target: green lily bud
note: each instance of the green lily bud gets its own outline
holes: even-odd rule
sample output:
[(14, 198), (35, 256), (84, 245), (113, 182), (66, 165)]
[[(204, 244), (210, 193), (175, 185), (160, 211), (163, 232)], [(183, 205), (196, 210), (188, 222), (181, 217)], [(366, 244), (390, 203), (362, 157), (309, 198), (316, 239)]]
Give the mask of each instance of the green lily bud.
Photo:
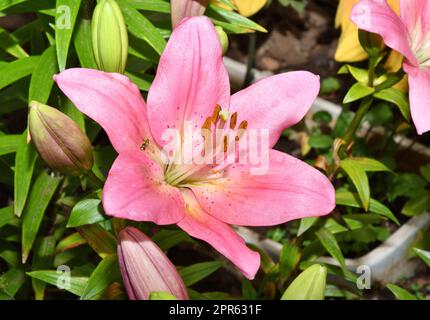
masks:
[(99, 69), (108, 72), (113, 72), (124, 73), (127, 61), (128, 49), (128, 37), (126, 25), (120, 8), (115, 0), (101, 0), (96, 6), (93, 14), (92, 27), (92, 39), (94, 55)]
[(93, 155), (91, 143), (88, 138), (76, 123), (67, 116), (58, 110), (49, 106), (33, 101), (30, 103), (29, 122), (29, 130), (31, 138), (41, 156), (49, 167), (64, 174), (74, 176), (82, 175), (92, 169), (93, 163)]
[(298, 276), (294, 280), (290, 285), (282, 296), (281, 300), (324, 300), (325, 295), (325, 291), (327, 272), (327, 268), (320, 265), (316, 264), (309, 267)]
[(374, 33), (371, 33), (363, 30), (359, 30), (359, 41), (363, 48), (369, 56), (371, 58), (378, 58), (381, 52), (384, 47), (384, 43), (382, 37)]
[(219, 39), (220, 39), (222, 50), (223, 55), (225, 55), (228, 49), (229, 45), (229, 40), (227, 35), (223, 28), (219, 26), (215, 26), (215, 28), (218, 34)]

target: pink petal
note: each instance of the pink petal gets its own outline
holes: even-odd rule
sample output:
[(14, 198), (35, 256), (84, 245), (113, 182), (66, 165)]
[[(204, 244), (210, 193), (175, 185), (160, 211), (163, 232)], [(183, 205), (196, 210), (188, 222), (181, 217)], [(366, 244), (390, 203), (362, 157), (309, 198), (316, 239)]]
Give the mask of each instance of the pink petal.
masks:
[(106, 214), (116, 217), (126, 219), (137, 221), (151, 221), (159, 225), (173, 224), (182, 219), (185, 213), (185, 208), (182, 196), (178, 189), (167, 185), (164, 181), (164, 177), (162, 168), (142, 151), (125, 151), (118, 156), (113, 165), (110, 171), (103, 190), (103, 206)]
[(108, 135), (111, 142), (117, 152), (121, 152), (125, 150), (138, 150), (145, 139), (153, 140), (152, 139), (146, 115), (146, 106), (138, 88), (126, 77), (122, 75), (113, 73), (107, 73), (91, 69), (81, 69), (78, 68), (66, 70), (55, 76), (55, 80), (60, 88), (71, 101), (75, 104), (77, 108), (102, 126)]
[(178, 223), (178, 226), (193, 237), (200, 239), (207, 242), (239, 268), (244, 275), (249, 279), (253, 279), (259, 268), (260, 264), (260, 257), (258, 253), (249, 249), (246, 245), (244, 240), (226, 224), (207, 214), (198, 204), (192, 192), (188, 191), (184, 191), (184, 198), (188, 207), (188, 211), (183, 220)]
[(401, 18), (404, 23), (407, 27), (414, 43), (420, 43), (425, 37), (430, 28), (430, 4), (428, 0), (409, 0), (405, 1), (400, 1), (401, 13)]
[(422, 134), (430, 130), (430, 70), (428, 67), (427, 69), (411, 66), (405, 63), (404, 68), (408, 74), (409, 88), (409, 95), (411, 114), (414, 123), (417, 130), (418, 134)]
[(411, 63), (417, 63), (416, 59), (412, 51), (407, 28), (400, 18), (389, 6), (385, 0), (362, 0), (354, 7), (351, 13), (351, 19), (360, 29), (380, 35), (383, 39), (386, 45), (396, 50), (406, 57)]
[(148, 94), (148, 116), (154, 137), (160, 145), (164, 145), (161, 138), (164, 131), (170, 128), (181, 129), (185, 121), (191, 121), (194, 127), (199, 128), (207, 117), (211, 116), (215, 105), (220, 104), (224, 109), (229, 107), (230, 94), (229, 79), (222, 60), (222, 52), (218, 36), (211, 21), (205, 17), (194, 17), (186, 19), (174, 30), (165, 50), (161, 57), (156, 76)]
[(278, 151), (271, 150), (268, 172), (264, 175), (253, 175), (250, 170), (251, 166), (236, 164), (226, 169), (224, 178), (210, 181), (192, 187), (198, 201), (204, 210), (214, 217), (229, 224), (249, 226), (267, 226), (280, 224), (295, 219), (325, 215), (331, 212), (335, 206), (335, 191), (329, 180), (320, 172), (304, 162)]
[(232, 95), (230, 113), (238, 112), (238, 123), (244, 120), (248, 121), (249, 129), (262, 129), (269, 130), (270, 148), (277, 142), (283, 130), (299, 122), (309, 110), (318, 94), (320, 86), (319, 77), (311, 73), (302, 71), (285, 73), (267, 78), (256, 83), (244, 90)]

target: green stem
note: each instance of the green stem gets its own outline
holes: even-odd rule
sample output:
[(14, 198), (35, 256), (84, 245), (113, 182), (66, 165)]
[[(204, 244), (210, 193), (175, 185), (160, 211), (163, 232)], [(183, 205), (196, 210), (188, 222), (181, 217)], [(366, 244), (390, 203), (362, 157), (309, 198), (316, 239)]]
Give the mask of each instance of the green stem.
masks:
[(246, 73), (243, 85), (243, 87), (247, 87), (252, 81), (253, 80), (252, 71), (254, 64), (255, 59), (256, 41), (256, 33), (254, 32), (249, 35), (248, 50), (248, 56)]
[(339, 156), (341, 156), (343, 152), (351, 143), (364, 117), (371, 105), (372, 105), (373, 99), (372, 97), (365, 97), (361, 102), (360, 106), (355, 115), (343, 139), (344, 140), (344, 144), (341, 149), (340, 147)]
[(370, 87), (374, 87), (375, 71), (377, 58), (371, 58), (373, 57), (369, 58), (369, 71), (368, 73), (369, 77), (368, 86)]

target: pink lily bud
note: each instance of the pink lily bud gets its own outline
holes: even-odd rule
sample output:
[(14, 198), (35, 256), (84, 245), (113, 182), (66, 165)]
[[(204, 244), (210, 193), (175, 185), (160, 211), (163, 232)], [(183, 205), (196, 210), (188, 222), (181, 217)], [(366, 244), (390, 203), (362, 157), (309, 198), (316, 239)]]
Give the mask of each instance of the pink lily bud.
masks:
[(188, 300), (188, 295), (184, 283), (177, 271), (175, 267), (159, 247), (149, 238), (139, 230), (133, 227), (127, 227), (120, 232), (118, 238), (118, 256), (121, 273), (128, 296), (132, 300), (148, 300), (152, 292), (164, 292), (169, 293), (180, 300)]
[(29, 130), (31, 138), (41, 156), (49, 167), (64, 174), (74, 176), (81, 175), (91, 170), (93, 163), (93, 157), (92, 146), (88, 138), (75, 122), (57, 109), (51, 107), (34, 101), (30, 102), (29, 121)]
[(172, 25), (173, 29), (186, 17), (199, 16), (203, 15), (209, 0), (171, 0), (171, 11)]

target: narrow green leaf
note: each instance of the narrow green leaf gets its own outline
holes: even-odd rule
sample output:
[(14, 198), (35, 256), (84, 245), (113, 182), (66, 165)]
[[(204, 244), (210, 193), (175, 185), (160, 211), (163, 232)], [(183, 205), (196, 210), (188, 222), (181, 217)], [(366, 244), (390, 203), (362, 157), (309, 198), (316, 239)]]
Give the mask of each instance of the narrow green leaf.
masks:
[(19, 41), (19, 40), (14, 37), (14, 36), (10, 34), (4, 29), (0, 27), (0, 47), (13, 56), (19, 59), (24, 58), (29, 56), (25, 50), (20, 46)]
[(101, 206), (101, 200), (97, 199), (86, 199), (79, 202), (73, 207), (67, 226), (68, 228), (72, 227), (76, 227), (89, 224), (100, 222), (105, 220)]
[(300, 221), (300, 223), (297, 235), (298, 237), (305, 233), (308, 229), (312, 227), (318, 219), (317, 217), (310, 217), (308, 218), (302, 218)]
[(279, 271), (281, 279), (287, 279), (290, 275), (296, 268), (299, 262), (301, 257), (299, 249), (297, 246), (289, 242), (286, 242), (283, 247), (281, 251), (279, 263)]
[(150, 11), (169, 14), (171, 13), (170, 5), (168, 2), (160, 0), (127, 0), (128, 4), (135, 9), (140, 10)]
[(25, 263), (32, 248), (45, 212), (61, 180), (61, 178), (50, 176), (44, 170), (37, 178), (32, 188), (26, 205), (23, 214), (22, 237), (22, 261)]
[(367, 172), (372, 172), (391, 171), (386, 165), (381, 162), (371, 158), (361, 157), (356, 157), (352, 158), (349, 158), (344, 160), (352, 161), (357, 165)]
[(99, 256), (103, 258), (111, 254), (115, 254), (117, 249), (117, 243), (115, 237), (98, 224), (93, 224), (89, 225), (78, 227), (78, 231), (81, 235), (88, 243), (98, 254)]
[(22, 3), (27, 1), (29, 0), (0, 0), (0, 11), (2, 11), (17, 4)]
[(413, 248), (414, 252), (426, 263), (429, 268), (430, 266), (430, 253), (429, 251), (425, 251), (417, 248)]
[(281, 298), (281, 300), (324, 300), (325, 296), (324, 294), (325, 290), (327, 273), (327, 268), (320, 265), (316, 264), (309, 267), (298, 276), (290, 285), (285, 292)]
[(387, 287), (395, 296), (398, 300), (417, 300), (417, 298), (413, 295), (404, 289), (400, 287), (393, 284), (388, 284)]
[(14, 225), (18, 225), (19, 223), (19, 221), (13, 212), (13, 208), (12, 206), (8, 206), (0, 209), (0, 228), (8, 224)]
[(55, 35), (56, 43), (56, 47), (59, 70), (62, 71), (66, 68), (67, 59), (71, 40), (75, 24), (78, 14), (81, 3), (81, 0), (57, 0), (56, 3)]
[[(47, 237), (40, 238), (35, 245), (34, 254), (32, 261), (32, 265), (31, 270), (33, 271), (49, 269), (52, 265), (53, 260), (55, 251), (55, 236), (45, 236)], [(35, 295), (35, 300), (42, 300), (44, 299), (46, 284), (45, 282), (32, 278), (32, 284)]]
[(81, 296), (81, 300), (90, 300), (95, 298), (99, 295), (103, 293), (109, 285), (116, 281), (120, 281), (120, 274), (119, 269), (118, 260), (116, 255), (107, 255), (97, 266), (92, 273), (90, 277), (83, 293)]
[(194, 264), (190, 266), (182, 268), (179, 273), (187, 287), (192, 285), (201, 280), (205, 278), (223, 266), (223, 262), (217, 261), (211, 262), (205, 262)]
[(13, 299), (16, 294), (21, 287), (24, 283), (26, 279), (25, 272), (20, 268), (12, 268), (1, 276), (0, 277), (0, 300), (9, 300)]
[[(341, 191), (343, 192), (336, 192), (336, 204), (338, 205), (351, 206), (349, 207), (361, 208), (362, 206), (359, 199), (358, 195), (354, 193)], [(380, 215), (388, 218), (393, 221), (397, 224), (399, 224), (398, 220), (390, 209), (381, 203), (374, 199), (370, 199), (369, 207), (369, 211)]]
[(410, 199), (406, 202), (402, 209), (401, 213), (405, 215), (410, 217), (424, 213), (424, 212), (430, 208), (430, 193), (426, 191), (418, 196)]
[(145, 41), (159, 54), (161, 54), (165, 48), (166, 42), (161, 34), (157, 28), (143, 15), (129, 4), (127, 0), (119, 0), (118, 2), (124, 15), (124, 18), (130, 32), (135, 36)]
[(380, 91), (374, 94), (374, 97), (394, 104), (398, 107), (403, 117), (409, 122), (411, 118), (408, 98), (407, 98), (406, 94), (399, 90), (395, 88), (389, 88)]
[(77, 232), (75, 232), (63, 239), (59, 242), (56, 248), (56, 252), (59, 253), (63, 252), (82, 245), (87, 243), (87, 241)]
[(47, 48), (41, 56), (39, 61), (33, 73), (31, 78), (29, 92), (29, 96), (28, 100), (31, 101), (35, 100), (41, 103), (47, 103), (54, 83), (53, 77), (58, 70), (56, 58), (55, 47), (51, 47)]
[(88, 277), (76, 277), (70, 276), (65, 272), (58, 270), (59, 271), (51, 270), (44, 270), (42, 271), (37, 271), (27, 272), (27, 275), (45, 282), (54, 286), (56, 286), (60, 289), (63, 289), (74, 294), (78, 296), (82, 295), (88, 282)]
[(0, 241), (0, 258), (4, 260), (8, 265), (8, 266), (12, 268), (21, 266), (20, 256), (19, 251), (16, 246), (12, 244), (9, 242), (4, 241)]
[(370, 190), (368, 178), (366, 172), (358, 165), (355, 162), (348, 159), (340, 161), (340, 166), (346, 173), (349, 177), (353, 183), (357, 190), (363, 205), (363, 208), (368, 211), (370, 199)]
[(316, 232), (316, 235), (319, 240), (323, 246), (332, 257), (338, 261), (343, 269), (346, 269), (345, 260), (341, 250), (337, 241), (334, 235), (330, 233), (327, 229), (323, 228), (320, 229), (320, 230)]
[(351, 102), (359, 100), (374, 93), (375, 88), (371, 88), (361, 83), (357, 82), (350, 89), (346, 95), (343, 101), (344, 104), (351, 103)]
[(342, 66), (340, 70), (339, 69), (338, 74), (345, 74), (349, 73), (353, 76), (355, 80), (362, 84), (367, 85), (369, 81), (368, 74), (368, 70), (355, 67), (351, 65), (345, 64), (347, 65)]
[(14, 186), (14, 211), (16, 216), (20, 217), (24, 208), (26, 202), (30, 187), (31, 182), (33, 175), (34, 168), (37, 157), (36, 151), (32, 143), (27, 144), (27, 129), (22, 135), (17, 151), (15, 159)]
[(74, 45), (82, 68), (88, 68), (97, 69), (97, 65), (94, 56), (92, 45), (91, 20), (81, 19), (77, 25), (74, 38)]
[(17, 151), (18, 147), (21, 137), (21, 135), (2, 135), (4, 136), (0, 136), (0, 156), (11, 153), (15, 153)]
[(149, 300), (177, 300), (177, 298), (173, 295), (171, 293), (165, 292), (151, 292), (149, 296)]
[(16, 81), (21, 79), (31, 74), (38, 63), (40, 58), (39, 56), (32, 56), (30, 57), (22, 58), (0, 66), (0, 90), (13, 83)]

